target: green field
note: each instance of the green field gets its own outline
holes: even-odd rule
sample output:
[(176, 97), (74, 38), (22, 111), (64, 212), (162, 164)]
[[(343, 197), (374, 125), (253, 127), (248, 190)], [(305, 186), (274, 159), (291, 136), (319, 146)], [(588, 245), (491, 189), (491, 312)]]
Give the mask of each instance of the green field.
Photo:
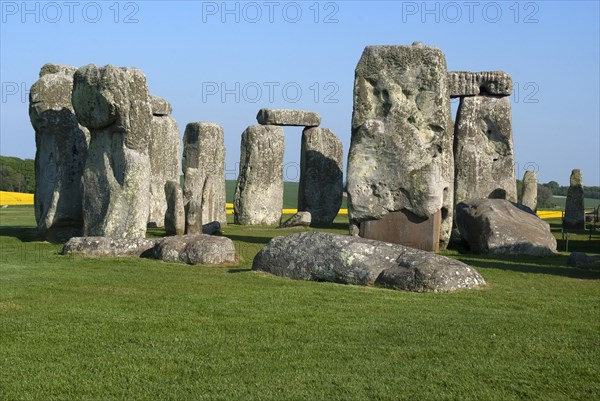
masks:
[[(233, 239), (244, 260), (237, 266), (217, 267), (191, 266), (136, 258), (86, 259), (57, 255), (62, 246), (36, 242), (32, 207), (0, 208), (0, 320), (0, 400), (492, 400), (592, 400), (600, 398), (600, 269), (585, 270), (566, 267), (566, 254), (549, 257), (506, 257), (471, 255), (458, 248), (443, 253), (476, 267), (490, 285), (483, 290), (445, 294), (423, 294), (323, 283), (294, 281), (248, 270), (255, 253), (274, 235), (287, 235), (298, 230), (279, 231), (271, 228), (245, 228), (230, 224), (223, 233)], [(569, 249), (600, 252), (600, 235), (591, 240), (583, 233), (571, 235)], [(341, 217), (329, 231), (347, 233), (347, 223)], [(160, 230), (152, 230), (151, 235), (163, 235)]]
[[(598, 199), (585, 198), (584, 201), (584, 206), (586, 210), (586, 211), (590, 211), (595, 208), (597, 208), (600, 204), (600, 200)], [(566, 197), (553, 196), (553, 201), (556, 205), (558, 210), (559, 209), (564, 210), (565, 205), (566, 201)]]

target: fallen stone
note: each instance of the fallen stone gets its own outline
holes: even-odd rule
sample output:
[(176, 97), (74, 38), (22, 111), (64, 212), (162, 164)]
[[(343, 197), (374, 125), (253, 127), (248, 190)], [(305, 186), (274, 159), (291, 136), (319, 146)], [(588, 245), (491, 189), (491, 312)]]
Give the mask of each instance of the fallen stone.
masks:
[(481, 95), (510, 96), (512, 93), (512, 79), (510, 75), (502, 71), (488, 72), (474, 72), (452, 71), (448, 73), (448, 80), (449, 94), (451, 98), (471, 96)]
[(394, 244), (356, 237), (317, 232), (306, 232), (283, 237), (275, 237), (254, 258), (252, 269), (271, 273), (276, 275), (299, 280), (332, 282), (357, 285), (375, 286), (419, 292), (442, 292), (474, 288), (485, 285), (485, 281), (474, 269), (459, 261), (432, 253)]
[(298, 212), (292, 216), (284, 222), (280, 224), (278, 228), (302, 227), (309, 227), (311, 223), (312, 218), (310, 212)]
[(237, 262), (237, 256), (233, 241), (226, 237), (199, 234), (191, 235), (166, 237), (158, 242), (154, 249), (154, 257), (161, 260), (169, 262), (182, 262), (193, 265), (197, 264), (214, 265), (233, 263)]
[[(387, 214), (406, 210), (423, 220), (433, 218), (440, 212), (440, 225), (432, 225), (431, 235), (438, 236), (433, 250), (446, 247), (450, 236), (453, 211), (454, 170), (452, 149), (453, 131), (450, 109), (450, 99), (447, 89), (447, 72), (444, 54), (439, 49), (416, 43), (412, 46), (372, 46), (366, 47), (356, 69), (355, 78), (351, 145), (348, 158), (347, 189), (348, 195), (348, 209), (352, 234), (357, 235), (361, 232), (361, 225), (368, 221), (383, 219)], [(398, 232), (392, 239), (405, 244)], [(404, 232), (412, 232), (409, 226)], [(423, 244), (429, 241), (416, 241)]]
[(43, 239), (53, 242), (63, 242), (74, 236), (80, 236), (83, 231), (82, 196), (80, 188), (89, 142), (89, 131), (78, 123), (71, 101), (74, 67), (52, 64), (47, 64), (42, 67), (39, 80), (32, 85), (29, 95), (29, 114), (32, 126), (35, 130), (36, 149), (35, 168), (35, 185), (34, 208), (38, 231)]
[(208, 235), (219, 235), (221, 232), (221, 226), (220, 222), (216, 221), (215, 221), (202, 225), (202, 233)]
[(152, 116), (146, 78), (140, 70), (131, 68), (120, 68), (110, 65), (103, 67), (89, 65), (78, 69), (74, 75), (72, 99), (78, 122), (89, 129), (91, 138), (82, 179), (84, 236), (104, 236), (116, 238), (143, 238), (145, 235), (150, 207), (150, 175), (151, 167), (148, 152), (148, 143), (151, 137)]
[(521, 204), (530, 208), (534, 213), (537, 209), (537, 176), (535, 171), (529, 170), (525, 172), (522, 183), (522, 187)]
[(164, 189), (167, 206), (164, 219), (164, 225), (167, 236), (178, 235), (183, 235), (185, 232), (185, 211), (183, 195), (179, 181), (167, 181), (165, 184)]
[(302, 137), (300, 171), (300, 175), (298, 195), (298, 210), (310, 212), (313, 223), (322, 224), (331, 224), (338, 213), (342, 203), (343, 195), (343, 150), (341, 141), (333, 132), (326, 128), (305, 128)]
[(296, 126), (315, 127), (320, 125), (321, 119), (318, 113), (307, 111), (283, 109), (273, 109), (263, 108), (258, 112), (257, 119), (258, 123), (262, 125), (291, 126)]
[(283, 128), (269, 125), (254, 125), (249, 127), (242, 133), (240, 163), (240, 169), (234, 199), (234, 220), (236, 224), (247, 225), (278, 225), (280, 220), (283, 204), (283, 169), (284, 139)]
[(514, 171), (514, 155), (512, 131), (512, 119), (510, 99), (506, 97), (475, 96), (461, 99), (457, 114), (454, 142), (455, 188), (455, 205), (465, 200), (484, 198), (505, 199), (513, 202), (517, 201), (516, 181)]
[(585, 269), (589, 269), (595, 267), (600, 268), (600, 256), (594, 256), (588, 255), (582, 252), (572, 252), (569, 256), (567, 261), (567, 265), (573, 267)]
[(584, 194), (581, 171), (578, 169), (573, 169), (570, 178), (570, 185), (567, 193), (563, 223), (564, 228), (573, 229), (585, 229), (585, 217)]
[(154, 247), (157, 243), (157, 240), (144, 238), (121, 238), (99, 237), (72, 237), (64, 246), (61, 253), (63, 255), (79, 255), (85, 257), (139, 257), (143, 255), (151, 254)]
[(184, 179), (184, 196), (187, 204), (193, 199), (201, 205), (202, 221), (219, 221), (223, 227), (227, 224), (226, 219), (225, 164), (225, 156), (224, 133), (223, 128), (216, 123), (196, 122), (187, 124), (184, 135), (183, 167)]
[(476, 199), (463, 202), (456, 206), (456, 222), (462, 237), (473, 252), (487, 254), (513, 254), (550, 255), (555, 253), (557, 245), (555, 237), (551, 233), (549, 224), (538, 217), (527, 208), (501, 199)]

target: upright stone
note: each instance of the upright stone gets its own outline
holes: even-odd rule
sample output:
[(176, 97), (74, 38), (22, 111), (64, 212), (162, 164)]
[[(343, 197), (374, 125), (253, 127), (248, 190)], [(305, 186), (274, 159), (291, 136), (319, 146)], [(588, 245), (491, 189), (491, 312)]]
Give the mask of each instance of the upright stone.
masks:
[(74, 84), (72, 96), (73, 105), (79, 122), (90, 130), (91, 138), (82, 181), (84, 236), (107, 236), (117, 238), (137, 238), (145, 236), (150, 206), (150, 173), (151, 169), (148, 151), (148, 144), (151, 132), (152, 116), (146, 78), (140, 70), (132, 68), (121, 68), (110, 65), (103, 67), (88, 65), (77, 70), (74, 76)]
[(167, 207), (164, 219), (164, 226), (167, 235), (183, 235), (185, 232), (185, 214), (183, 194), (179, 180), (175, 181), (168, 181), (165, 183), (164, 190), (167, 206)]
[(505, 199), (513, 202), (517, 201), (516, 181), (514, 171), (514, 156), (513, 149), (511, 105), (509, 97), (476, 96), (462, 98), (458, 109), (454, 141), (455, 185), (455, 204), (471, 199), (489, 198), (496, 199)]
[(184, 194), (186, 205), (194, 199), (201, 209), (201, 218), (203, 222), (219, 221), (222, 225), (226, 225), (225, 161), (224, 131), (221, 126), (213, 123), (197, 122), (187, 124), (184, 135), (183, 167), (184, 177)]
[(241, 144), (240, 169), (234, 199), (234, 219), (237, 224), (248, 225), (275, 225), (279, 223), (281, 216), (283, 204), (283, 170), (284, 136), (282, 127), (266, 125), (254, 125), (248, 127), (242, 134)]
[(149, 153), (151, 170), (150, 183), (150, 207), (148, 225), (152, 227), (162, 227), (165, 220), (165, 214), (167, 210), (167, 200), (165, 196), (165, 184), (170, 180), (179, 182), (181, 167), (181, 160), (180, 137), (178, 125), (174, 119), (168, 115), (171, 111), (171, 105), (165, 100), (155, 96), (151, 96), (152, 113), (153, 113), (151, 128), (151, 138), (149, 142)]
[(585, 229), (585, 218), (584, 195), (582, 177), (581, 171), (578, 169), (573, 169), (570, 178), (570, 185), (567, 193), (564, 218), (563, 221), (563, 225), (565, 228), (576, 229)]
[(262, 108), (257, 115), (257, 122), (262, 125), (294, 126), (316, 127), (320, 125), (321, 120), (320, 115), (314, 112), (298, 110), (282, 109), (272, 109)]
[(71, 95), (73, 84), (74, 67), (52, 64), (47, 64), (42, 67), (39, 80), (32, 85), (29, 97), (29, 114), (32, 125), (35, 130), (36, 147), (35, 170), (36, 183), (34, 201), (35, 216), (38, 229), (43, 239), (53, 241), (63, 241), (71, 237), (80, 236), (83, 228), (81, 182), (89, 140), (89, 134), (87, 129), (79, 125), (71, 101)]
[(452, 225), (453, 179), (454, 174), (450, 109), (450, 98), (447, 88), (447, 72), (444, 54), (439, 49), (416, 43), (411, 46), (370, 46), (365, 49), (356, 69), (354, 89), (354, 106), (352, 124), (352, 136), (348, 162), (347, 190), (351, 232), (367, 238), (377, 239), (430, 250), (447, 247)]
[(343, 194), (343, 175), (342, 171), (343, 161), (343, 153), (342, 144), (338, 137), (330, 130), (326, 128), (305, 128), (302, 136), (300, 177), (298, 199), (298, 211), (310, 211), (312, 223), (323, 224), (330, 224), (337, 215), (342, 202)]
[(525, 172), (522, 183), (522, 187), (521, 204), (530, 208), (534, 213), (537, 209), (537, 176), (534, 170), (529, 170)]

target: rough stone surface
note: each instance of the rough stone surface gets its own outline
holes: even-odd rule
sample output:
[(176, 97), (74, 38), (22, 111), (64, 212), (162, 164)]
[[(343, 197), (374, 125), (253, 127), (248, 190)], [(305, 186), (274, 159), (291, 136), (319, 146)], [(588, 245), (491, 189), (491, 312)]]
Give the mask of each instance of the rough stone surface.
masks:
[(34, 207), (37, 227), (43, 239), (53, 241), (63, 241), (73, 236), (81, 235), (83, 227), (81, 184), (89, 140), (89, 133), (87, 129), (79, 125), (71, 101), (71, 95), (73, 84), (74, 67), (53, 64), (47, 64), (42, 67), (39, 80), (32, 85), (29, 96), (29, 114), (32, 125), (35, 130), (36, 149), (35, 168), (36, 183), (34, 201)]
[(291, 126), (296, 126), (315, 127), (320, 125), (321, 119), (319, 114), (314, 112), (298, 110), (280, 109), (272, 109), (264, 108), (258, 111), (257, 119), (258, 123), (262, 125)]
[(185, 231), (185, 212), (183, 194), (179, 181), (167, 181), (164, 186), (164, 192), (167, 205), (164, 220), (164, 225), (167, 236), (178, 235), (183, 235)]
[(339, 211), (343, 197), (343, 150), (341, 141), (333, 132), (326, 128), (305, 128), (302, 135), (299, 190), (298, 195), (298, 210), (310, 212), (312, 217), (312, 222), (319, 224), (331, 224)]
[(460, 289), (476, 288), (485, 284), (484, 280), (475, 270), (462, 262), (432, 253), (394, 244), (356, 237), (317, 232), (305, 232), (289, 236), (273, 238), (255, 257), (252, 269), (300, 280), (333, 282), (345, 284), (370, 285), (420, 292), (433, 291), (452, 291)]
[(167, 237), (159, 241), (154, 249), (154, 257), (161, 260), (171, 262), (182, 262), (193, 265), (198, 264), (202, 264), (206, 265), (211, 264), (215, 265), (233, 263), (237, 261), (237, 256), (233, 241), (226, 237), (222, 237), (200, 234), (191, 235)]
[(451, 98), (480, 95), (510, 96), (512, 92), (512, 79), (510, 75), (502, 71), (486, 72), (474, 72), (452, 71), (448, 73), (448, 80), (449, 94)]
[(456, 206), (456, 221), (462, 237), (474, 253), (495, 254), (521, 254), (540, 255), (555, 254), (557, 245), (556, 240), (550, 230), (549, 224), (533, 214), (529, 209), (502, 199), (477, 199), (461, 203)]
[(521, 204), (529, 208), (534, 211), (538, 210), (537, 209), (537, 175), (535, 171), (529, 170), (525, 172), (522, 183), (522, 187)]
[(418, 44), (411, 46), (370, 46), (365, 49), (356, 69), (354, 89), (354, 106), (352, 124), (352, 137), (348, 160), (347, 186), (349, 215), (352, 234), (359, 234), (361, 222), (381, 219), (388, 213), (406, 210), (422, 218), (428, 218), (441, 211), (441, 227), (434, 228), (435, 233), (440, 233), (440, 248), (446, 248), (449, 239), (452, 225), (453, 203), (453, 133), (450, 112), (450, 99), (447, 89), (447, 73), (445, 57), (439, 49)]
[(570, 178), (570, 185), (567, 193), (563, 223), (564, 228), (577, 229), (585, 229), (585, 217), (584, 194), (581, 170), (577, 169), (573, 169)]
[(62, 255), (78, 255), (86, 257), (138, 257), (151, 253), (158, 240), (142, 238), (121, 238), (99, 237), (73, 237), (63, 246)]
[(195, 199), (191, 199), (190, 201), (185, 204), (185, 214), (186, 218), (185, 231), (186, 234), (202, 234), (202, 210), (201, 203)]
[(219, 235), (221, 232), (221, 226), (220, 222), (216, 221), (211, 222), (206, 224), (203, 224), (202, 229), (202, 233), (208, 235)]
[(150, 96), (151, 109), (153, 116), (166, 116), (172, 114), (172, 107), (170, 103), (166, 100), (157, 96)]
[(306, 227), (310, 226), (312, 219), (311, 212), (302, 212), (302, 211), (295, 214), (288, 219), (284, 222), (280, 224), (278, 228), (302, 227)]
[(501, 98), (484, 96), (462, 98), (457, 113), (456, 129), (454, 141), (455, 187), (455, 204), (471, 199), (487, 198), (504, 199), (513, 202), (517, 201), (516, 181), (514, 171), (514, 157), (512, 131), (512, 120), (510, 100), (506, 97)]
[(567, 261), (567, 265), (573, 267), (579, 268), (588, 269), (595, 267), (600, 268), (600, 256), (591, 256), (586, 254), (582, 252), (572, 252), (569, 256)]
[(146, 79), (143, 73), (136, 69), (115, 67), (110, 65), (103, 67), (88, 65), (77, 70), (74, 76), (74, 83), (72, 97), (73, 106), (79, 123), (89, 129), (91, 138), (82, 180), (84, 236), (105, 236), (119, 238), (140, 238), (145, 236), (150, 206), (148, 194), (150, 190), (150, 162), (148, 152), (148, 145), (151, 135), (152, 116)]
[[(181, 169), (181, 152), (179, 128), (175, 120), (171, 117), (167, 115), (156, 116), (155, 114), (152, 118), (151, 131), (151, 139), (149, 142), (149, 154), (151, 170), (150, 181), (150, 208), (148, 222), (149, 226), (154, 227), (162, 227), (164, 223), (165, 215), (167, 208), (167, 203), (164, 190), (166, 182), (170, 180), (179, 181)], [(168, 104), (169, 103), (162, 99), (152, 96), (154, 102), (161, 100)]]
[(284, 136), (282, 127), (263, 125), (254, 125), (249, 127), (243, 132), (241, 142), (240, 169), (234, 199), (234, 219), (237, 224), (248, 225), (277, 225), (280, 221), (283, 204), (283, 170)]
[(184, 195), (186, 203), (195, 200), (200, 203), (202, 212), (202, 220), (207, 222), (218, 221), (225, 227), (226, 223), (225, 162), (224, 132), (222, 127), (214, 123), (196, 122), (187, 124), (184, 135), (183, 165), (184, 181)]

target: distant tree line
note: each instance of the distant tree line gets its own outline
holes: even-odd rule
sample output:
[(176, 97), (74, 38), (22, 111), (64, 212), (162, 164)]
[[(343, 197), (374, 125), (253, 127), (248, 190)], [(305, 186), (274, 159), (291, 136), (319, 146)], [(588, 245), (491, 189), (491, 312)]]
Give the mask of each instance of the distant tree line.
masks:
[[(561, 186), (555, 181), (551, 181), (541, 185), (547, 188), (551, 191), (553, 195), (566, 196), (568, 191), (569, 186)], [(600, 187), (596, 186), (584, 186), (584, 196), (587, 198), (600, 199)]]
[(16, 157), (12, 157), (0, 156), (0, 190), (12, 192), (34, 193), (35, 185), (35, 173), (34, 160), (30, 159), (23, 160)]

